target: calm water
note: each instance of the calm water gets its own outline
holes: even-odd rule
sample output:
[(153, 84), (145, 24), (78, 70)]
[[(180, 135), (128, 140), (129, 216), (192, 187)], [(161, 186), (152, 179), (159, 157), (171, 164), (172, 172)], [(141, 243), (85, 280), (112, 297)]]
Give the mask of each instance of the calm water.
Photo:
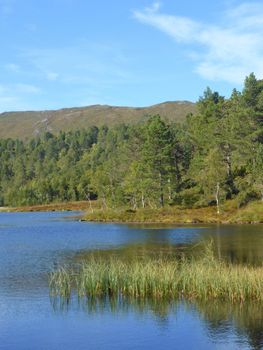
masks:
[(215, 251), (217, 255), (235, 263), (259, 265), (263, 260), (263, 226), (241, 226), (173, 227), (83, 223), (70, 218), (65, 218), (66, 213), (52, 213), (0, 213), (0, 349), (150, 349), (263, 349), (263, 310), (257, 305), (252, 304), (241, 307), (219, 302), (207, 303), (160, 303), (125, 300), (102, 301), (91, 304), (73, 299), (69, 305), (65, 305), (59, 300), (50, 300), (47, 282), (47, 274), (50, 270), (63, 263), (71, 263), (79, 259), (88, 252), (101, 251), (105, 254), (117, 254), (128, 256), (151, 254), (172, 254), (193, 245), (198, 249), (200, 241), (213, 239), (215, 243)]

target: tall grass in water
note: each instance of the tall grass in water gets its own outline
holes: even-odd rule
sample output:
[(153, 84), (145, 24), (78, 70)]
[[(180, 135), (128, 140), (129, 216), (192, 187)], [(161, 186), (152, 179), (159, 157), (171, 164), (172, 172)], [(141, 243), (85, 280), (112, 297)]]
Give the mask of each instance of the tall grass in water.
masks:
[(82, 264), (76, 274), (62, 268), (50, 274), (50, 289), (52, 295), (58, 295), (64, 297), (70, 297), (72, 288), (76, 288), (79, 297), (87, 297), (114, 296), (121, 295), (136, 298), (178, 298), (183, 297), (189, 299), (217, 299), (228, 300), (232, 302), (242, 302), (248, 300), (263, 301), (263, 267), (250, 267), (231, 265), (215, 259), (213, 255), (211, 247), (207, 247), (203, 256), (199, 257), (183, 258), (179, 260), (175, 260), (160, 258), (155, 260), (147, 259), (138, 261), (134, 260), (125, 262), (114, 258), (106, 261), (102, 260), (92, 259)]

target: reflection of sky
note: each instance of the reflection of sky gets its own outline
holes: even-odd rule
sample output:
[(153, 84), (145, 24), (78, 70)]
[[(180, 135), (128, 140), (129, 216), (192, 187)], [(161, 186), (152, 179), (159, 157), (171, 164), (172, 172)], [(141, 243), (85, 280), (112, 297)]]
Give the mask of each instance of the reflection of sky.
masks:
[[(116, 248), (131, 244), (154, 243), (165, 243), (174, 244), (187, 243), (192, 241), (198, 239), (198, 229), (185, 229), (181, 228), (167, 229), (145, 229), (133, 227), (128, 227), (125, 225), (90, 223), (80, 222), (78, 220), (62, 219), (70, 213), (59, 213), (55, 212), (47, 213), (0, 213), (1, 226), (0, 231), (0, 291), (7, 280), (9, 289), (11, 282), (15, 283), (15, 288), (17, 288), (17, 283), (22, 284), (21, 279), (26, 280), (29, 284), (29, 278), (38, 278), (48, 271), (54, 266), (63, 261), (65, 257), (70, 257), (80, 251)], [(71, 215), (77, 215), (74, 211)]]
[[(160, 314), (158, 308), (147, 305), (143, 307), (136, 307), (136, 305), (128, 305), (119, 309), (118, 305), (112, 312), (108, 305), (98, 307), (96, 311), (89, 312), (88, 308), (83, 307), (73, 301), (67, 308), (54, 310), (47, 297), (41, 299), (36, 297), (32, 299), (20, 299), (19, 305), (10, 299), (0, 301), (0, 344), (4, 350), (18, 349), (24, 350), (47, 349), (51, 350), (60, 349), (142, 349), (198, 349), (206, 350), (215, 349), (253, 349), (249, 344), (249, 338), (245, 330), (237, 324), (236, 320), (232, 320), (230, 314), (228, 319), (222, 318), (215, 322), (213, 314), (209, 316), (211, 320), (206, 319), (194, 306), (178, 303), (175, 307), (171, 306), (165, 309), (165, 314)], [(257, 338), (261, 341), (260, 335), (255, 335), (251, 338)]]
[(96, 312), (90, 312), (76, 303), (63, 310), (53, 310), (48, 298), (38, 299), (36, 296), (33, 300), (21, 299), (19, 305), (10, 299), (0, 302), (0, 340), (1, 348), (8, 350), (18, 349), (24, 350), (47, 349), (51, 350), (60, 349), (151, 349), (200, 349), (204, 350), (213, 349), (249, 349), (247, 337), (241, 328), (236, 332), (236, 324), (230, 320), (221, 320), (221, 324), (211, 330), (211, 324), (201, 316), (195, 308), (180, 303), (174, 307), (167, 307), (165, 315), (160, 315), (157, 310), (149, 305), (145, 307), (136, 307), (132, 305), (122, 308), (117, 308), (112, 312), (108, 306), (98, 308)]
[[(86, 223), (62, 218), (70, 213), (0, 213), (0, 347), (6, 350), (57, 349), (155, 349), (169, 348), (202, 349), (244, 349), (248, 348), (244, 334), (235, 333), (232, 323), (227, 323), (229, 328), (216, 327), (211, 334), (211, 326), (200, 315), (198, 310), (180, 305), (175, 312), (168, 309), (168, 313), (160, 317), (152, 307), (140, 311), (131, 307), (125, 312), (112, 313), (108, 310), (91, 314), (83, 310), (77, 305), (69, 308), (68, 312), (55, 312), (50, 304), (47, 282), (47, 272), (57, 264), (62, 263), (69, 257), (86, 250), (120, 248), (139, 245), (175, 245), (186, 244), (213, 236), (222, 239), (235, 239), (240, 233), (236, 227), (221, 226), (218, 232), (214, 227), (158, 227), (115, 224)], [(262, 231), (254, 226), (252, 237), (259, 237)]]
[(178, 244), (184, 244), (192, 242), (199, 238), (198, 228), (157, 228), (159, 229), (153, 228), (140, 228), (131, 226), (127, 227), (123, 225), (120, 225), (116, 228), (121, 231), (122, 238), (126, 241), (118, 243), (116, 245), (128, 243), (154, 243), (159, 244), (157, 243)]
[(250, 261), (254, 262), (261, 258), (263, 253), (259, 243), (263, 241), (263, 226), (257, 225), (244, 226), (232, 225), (185, 226), (155, 225), (88, 223), (70, 219), (70, 215), (77, 216), (79, 212), (41, 212), (37, 213), (0, 213), (0, 292), (17, 293), (21, 290), (30, 290), (46, 284), (46, 275), (48, 271), (78, 254), (86, 251), (99, 250), (121, 249), (130, 246), (136, 251), (136, 245), (140, 247), (163, 246), (182, 246), (205, 239), (209, 240), (212, 236), (215, 243), (217, 254), (221, 256), (228, 256), (232, 261), (238, 260), (242, 262)]

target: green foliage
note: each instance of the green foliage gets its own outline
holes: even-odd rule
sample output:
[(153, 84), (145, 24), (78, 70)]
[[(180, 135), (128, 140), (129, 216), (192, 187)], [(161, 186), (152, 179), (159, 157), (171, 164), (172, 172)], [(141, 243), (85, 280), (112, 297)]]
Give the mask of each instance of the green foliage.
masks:
[(9, 206), (43, 204), (57, 201), (80, 200), (86, 199), (89, 186), (89, 179), (86, 175), (87, 169), (86, 154), (97, 140), (98, 128), (90, 128), (89, 130), (66, 133), (61, 133), (57, 136), (47, 133), (40, 138), (32, 140), (28, 143), (16, 140), (0, 140), (0, 191), (1, 205), (11, 205)]
[(243, 94), (244, 102), (245, 102), (247, 106), (251, 107), (255, 107), (255, 106), (257, 102), (257, 98), (260, 91), (259, 88), (257, 80), (254, 73), (252, 73), (247, 77), (246, 77), (244, 85)]
[(246, 205), (251, 201), (258, 199), (258, 196), (256, 192), (251, 189), (249, 189), (247, 190), (241, 191), (237, 196), (236, 200), (237, 202), (238, 207), (241, 207)]
[(169, 123), (157, 115), (145, 117), (143, 122), (132, 125), (120, 124), (114, 127), (103, 126), (68, 132), (60, 132), (57, 136), (49, 132), (26, 142), (18, 140), (6, 139), (0, 140), (0, 206), (30, 205), (64, 201), (90, 200), (98, 197), (103, 210), (117, 208), (121, 206), (135, 210), (141, 208), (157, 209), (167, 205), (177, 204), (186, 208), (216, 205), (218, 214), (226, 199), (236, 198), (237, 206), (242, 206), (255, 199), (263, 199), (263, 125), (262, 121), (263, 109), (263, 82), (251, 74), (245, 81), (244, 91), (240, 94), (235, 88), (229, 100), (208, 88), (198, 102), (198, 115), (188, 115), (184, 124)]

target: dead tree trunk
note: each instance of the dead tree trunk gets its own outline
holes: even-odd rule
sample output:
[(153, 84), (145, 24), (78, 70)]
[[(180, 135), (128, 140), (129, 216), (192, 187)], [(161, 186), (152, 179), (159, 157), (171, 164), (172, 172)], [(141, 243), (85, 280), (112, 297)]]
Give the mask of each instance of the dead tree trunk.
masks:
[(143, 194), (142, 192), (141, 197), (142, 208), (145, 208), (145, 203), (144, 192)]
[(219, 199), (220, 186), (219, 182), (217, 182), (216, 189), (215, 197), (217, 206), (217, 214), (220, 214)]
[(90, 197), (90, 193), (88, 193), (87, 196), (86, 196), (89, 203), (90, 209), (92, 213), (94, 212), (91, 201)]

